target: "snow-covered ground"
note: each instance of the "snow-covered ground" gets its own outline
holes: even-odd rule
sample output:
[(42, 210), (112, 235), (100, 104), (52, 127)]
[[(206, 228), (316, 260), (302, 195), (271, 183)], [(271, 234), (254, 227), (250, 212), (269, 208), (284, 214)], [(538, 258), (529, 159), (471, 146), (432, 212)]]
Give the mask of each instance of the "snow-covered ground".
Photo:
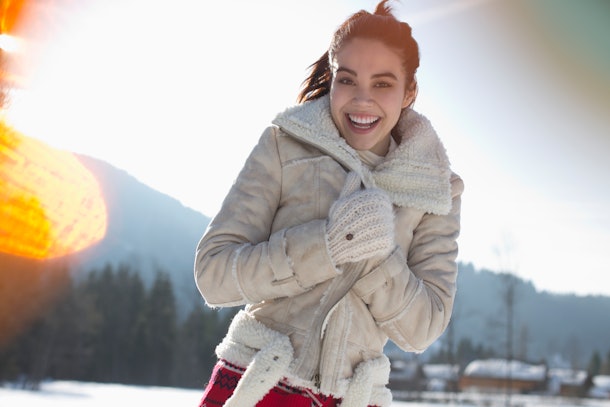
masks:
[[(132, 386), (113, 384), (86, 383), (66, 381), (45, 382), (39, 391), (29, 391), (0, 387), (0, 407), (101, 407), (129, 405), (141, 405), (149, 407), (161, 406), (182, 407), (196, 407), (201, 396), (202, 390)], [(513, 406), (528, 407), (564, 406), (569, 407), (575, 406), (600, 407), (610, 407), (610, 400), (571, 400), (554, 398), (544, 399), (534, 397), (512, 396)], [(458, 399), (452, 401), (444, 400), (442, 404), (447, 405), (473, 406), (477, 405), (494, 406), (504, 406), (504, 400), (501, 396), (493, 402), (486, 397), (486, 401), (481, 400), (475, 404), (463, 402)], [(405, 402), (394, 401), (392, 407), (437, 407), (441, 404), (435, 403)]]

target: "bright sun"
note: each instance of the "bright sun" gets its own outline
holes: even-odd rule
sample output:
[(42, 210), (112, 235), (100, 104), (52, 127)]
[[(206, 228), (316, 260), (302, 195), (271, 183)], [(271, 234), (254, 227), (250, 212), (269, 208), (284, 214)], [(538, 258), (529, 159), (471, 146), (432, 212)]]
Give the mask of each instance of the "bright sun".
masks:
[(89, 171), (70, 153), (51, 148), (40, 142), (22, 135), (0, 122), (0, 252), (29, 258), (46, 259), (62, 256), (81, 250), (101, 240), (106, 233), (107, 215), (105, 203), (97, 181)]
[[(93, 174), (71, 153), (55, 149), (18, 131), (5, 121), (6, 111), (0, 105), (0, 253), (35, 259), (50, 259), (77, 252), (101, 240), (106, 233), (107, 221), (106, 205), (98, 183)], [(18, 28), (20, 20), (27, 14), (45, 9), (24, 0), (0, 2), (0, 48), (3, 57), (9, 57), (14, 62), (22, 51), (23, 40), (20, 36)], [(0, 73), (0, 85), (13, 87), (21, 84), (19, 71), (15, 72), (4, 64)], [(35, 116), (30, 113), (28, 123)]]

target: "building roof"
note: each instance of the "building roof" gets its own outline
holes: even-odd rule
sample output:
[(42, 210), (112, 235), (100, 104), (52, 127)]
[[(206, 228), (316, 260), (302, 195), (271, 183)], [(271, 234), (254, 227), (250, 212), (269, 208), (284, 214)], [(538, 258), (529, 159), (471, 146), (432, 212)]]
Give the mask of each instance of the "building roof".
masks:
[(429, 379), (456, 380), (459, 372), (459, 365), (441, 364), (427, 364), (423, 365), (423, 369), (425, 376)]
[(587, 375), (587, 372), (583, 370), (577, 370), (561, 368), (553, 368), (549, 370), (548, 376), (552, 380), (556, 380), (558, 383), (570, 385), (582, 385), (586, 379)]
[(544, 381), (546, 377), (546, 367), (543, 365), (534, 365), (515, 360), (510, 361), (503, 359), (488, 359), (486, 360), (476, 360), (468, 364), (464, 371), (464, 376), (493, 378), (504, 379), (509, 378), (523, 380)]

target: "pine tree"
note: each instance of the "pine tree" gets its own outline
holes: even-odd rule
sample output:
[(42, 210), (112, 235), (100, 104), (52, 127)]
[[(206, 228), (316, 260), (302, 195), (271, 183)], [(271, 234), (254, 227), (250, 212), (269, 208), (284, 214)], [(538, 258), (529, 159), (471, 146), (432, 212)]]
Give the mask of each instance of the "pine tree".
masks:
[(108, 265), (101, 272), (95, 271), (90, 274), (83, 291), (84, 295), (91, 297), (96, 311), (100, 316), (95, 334), (93, 362), (90, 366), (86, 379), (105, 382), (117, 382), (122, 383), (129, 382), (134, 375), (133, 351), (138, 348), (137, 339), (137, 325), (145, 306), (144, 299), (145, 295), (143, 282), (139, 276), (126, 265), (119, 266), (119, 270), (115, 273), (112, 267)]
[(589, 376), (593, 377), (600, 374), (601, 367), (602, 363), (602, 360), (599, 351), (594, 351), (589, 362), (588, 369), (587, 367), (587, 372)]
[(600, 374), (605, 375), (610, 375), (610, 350), (609, 350), (606, 355), (604, 362), (602, 365), (601, 369)]
[(145, 312), (146, 302), (146, 292), (143, 281), (138, 273), (133, 271), (128, 266), (121, 266), (116, 275), (116, 279), (117, 291), (123, 293), (118, 304), (120, 309), (115, 312), (119, 313), (116, 317), (117, 329), (120, 334), (115, 343), (115, 347), (113, 351), (115, 357), (114, 376), (115, 380), (122, 383), (128, 383), (132, 381), (137, 368), (136, 351), (141, 345), (138, 341), (138, 328), (137, 323), (141, 318), (141, 314)]
[(181, 326), (178, 337), (174, 369), (174, 382), (182, 386), (198, 388), (204, 387), (217, 360), (215, 349), (225, 335), (232, 318), (239, 309), (219, 310), (211, 310), (206, 307), (201, 299), (194, 303), (191, 311)]
[(145, 328), (143, 332), (143, 347), (147, 355), (146, 365), (147, 369), (144, 379), (144, 384), (159, 385), (169, 385), (171, 376), (177, 326), (176, 302), (171, 281), (166, 273), (158, 272), (151, 289), (147, 296), (143, 315)]
[(174, 353), (174, 359), (172, 380), (176, 385), (187, 387), (199, 388), (203, 387), (204, 383), (201, 377), (205, 371), (209, 368), (209, 361), (213, 356), (213, 349), (206, 341), (206, 319), (212, 316), (207, 316), (202, 303), (198, 302), (193, 308), (179, 328), (176, 343), (176, 349)]
[(83, 379), (93, 362), (95, 336), (99, 330), (100, 315), (93, 302), (91, 297), (85, 294), (83, 284), (73, 283), (63, 299), (53, 311), (54, 317), (58, 324), (55, 336), (57, 341), (53, 358), (53, 364), (51, 372), (51, 376), (58, 379)]

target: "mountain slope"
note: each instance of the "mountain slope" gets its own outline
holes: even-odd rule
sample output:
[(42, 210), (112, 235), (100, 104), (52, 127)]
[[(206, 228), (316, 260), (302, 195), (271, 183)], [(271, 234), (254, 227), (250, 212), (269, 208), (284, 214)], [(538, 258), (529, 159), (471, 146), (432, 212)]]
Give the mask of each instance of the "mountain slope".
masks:
[(178, 201), (143, 184), (126, 172), (118, 169), (103, 161), (91, 157), (78, 155), (82, 163), (95, 175), (102, 189), (107, 208), (108, 220), (107, 233), (103, 240), (94, 246), (74, 256), (74, 262), (79, 270), (88, 271), (101, 268), (108, 264), (115, 266), (125, 264), (140, 272), (144, 281), (149, 284), (159, 270), (170, 274), (178, 298), (192, 298), (192, 293), (196, 291), (193, 274), (193, 265), (196, 246), (210, 220), (204, 215), (183, 205)]
[(601, 355), (606, 355), (610, 350), (610, 296), (580, 296), (569, 294), (559, 294), (537, 290), (532, 283), (515, 276), (499, 274), (488, 270), (477, 270), (470, 264), (460, 264), (458, 280), (458, 289), (452, 322), (455, 338), (471, 338), (474, 343), (479, 343), (498, 350), (501, 356), (505, 354), (508, 336), (508, 304), (505, 300), (508, 286), (512, 284), (514, 288), (513, 323), (512, 348), (514, 357), (531, 360), (550, 359), (556, 355), (562, 355), (566, 361), (586, 364), (594, 351), (599, 351)]

